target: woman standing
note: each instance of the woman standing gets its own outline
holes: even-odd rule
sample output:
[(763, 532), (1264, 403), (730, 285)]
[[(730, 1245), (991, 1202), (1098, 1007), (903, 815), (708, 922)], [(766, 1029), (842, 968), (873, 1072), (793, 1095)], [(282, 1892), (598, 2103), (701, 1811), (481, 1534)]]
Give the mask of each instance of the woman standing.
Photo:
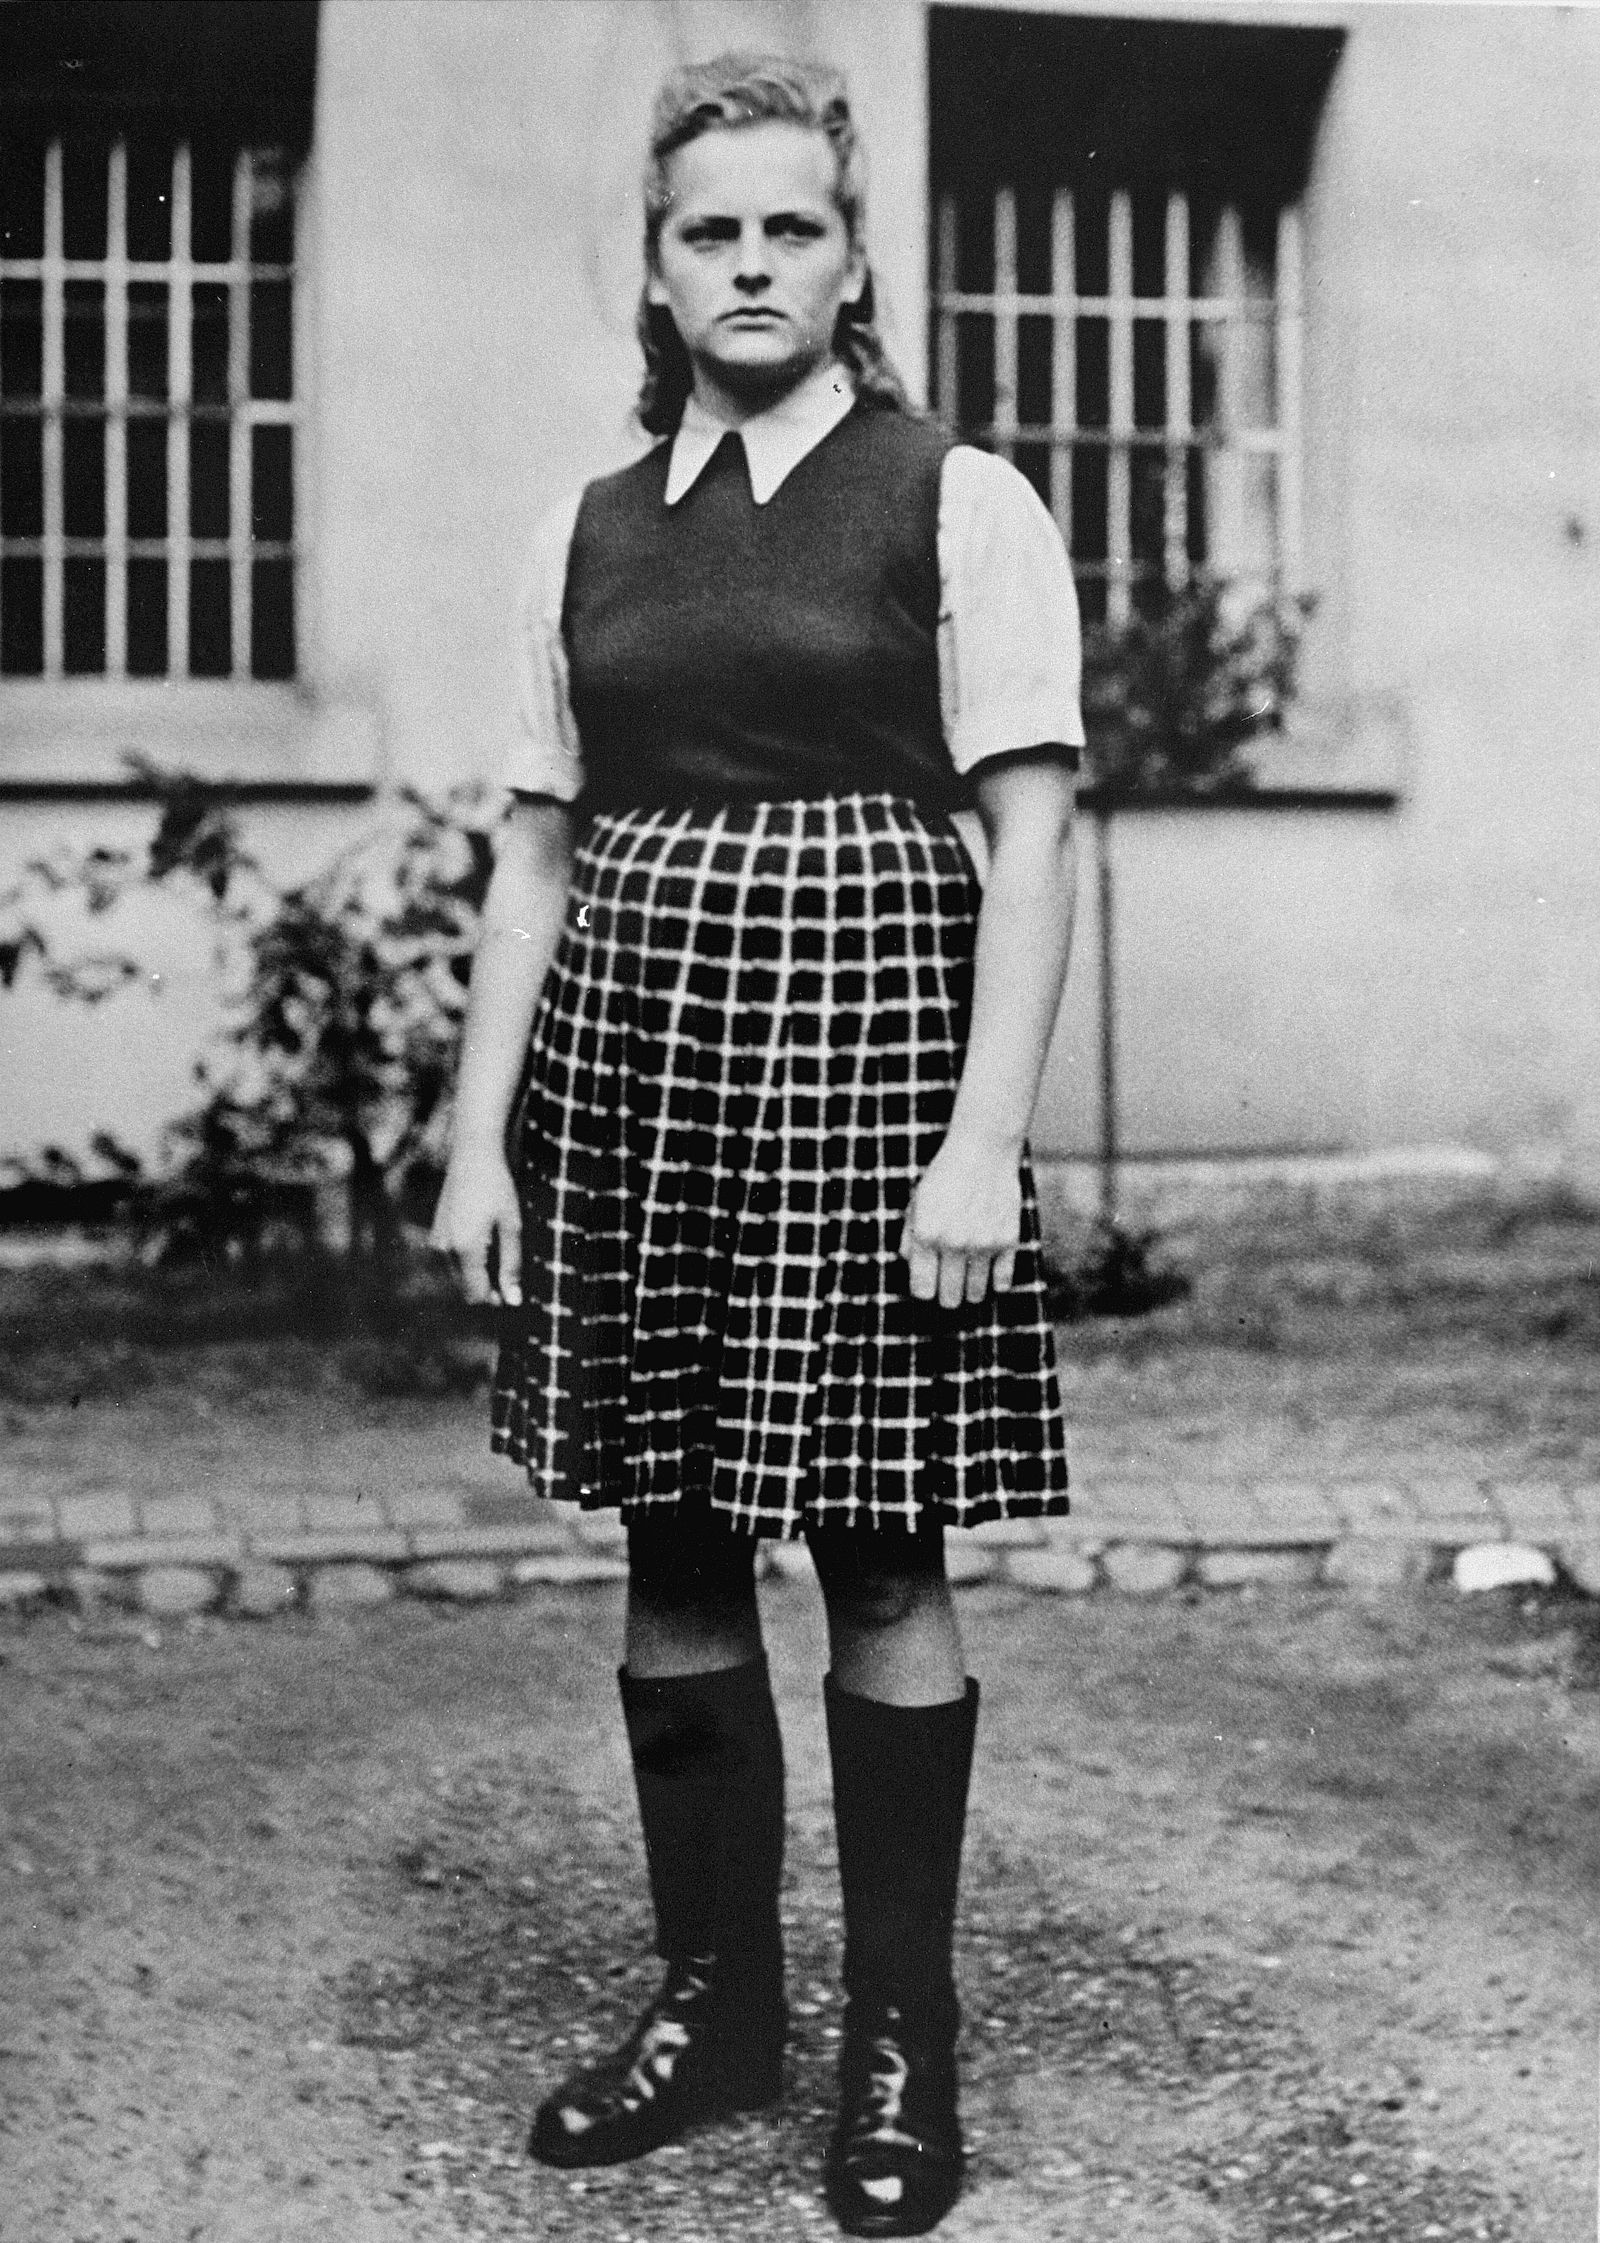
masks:
[[(657, 101), (646, 182), (642, 426), (660, 442), (636, 464), (591, 484), (543, 525), (524, 619), (523, 730), (471, 994), (449, 1174), (434, 1229), (477, 1298), (494, 1291), (510, 1312), (494, 1404), (494, 1438), (543, 1494), (623, 1508), (631, 1565), (620, 1682), (666, 1977), (618, 2052), (555, 2090), (535, 2118), (532, 2154), (564, 2167), (625, 2159), (778, 2094), (785, 2023), (778, 1911), (784, 1771), (753, 1590), (757, 1536), (806, 1536), (825, 1597), (832, 1668), (824, 1683), (846, 1928), (840, 2110), (825, 2169), (830, 2205), (851, 2234), (916, 2235), (939, 2221), (961, 2186), (951, 1940), (978, 1689), (967, 1677), (942, 1552), (944, 1526), (1066, 1509), (1066, 1463), (1025, 1138), (1065, 970), (1074, 889), (1070, 826), (1078, 728), (1076, 606), (1058, 534), (1022, 478), (913, 416), (880, 346), (864, 244), (861, 158), (842, 83), (826, 69), (734, 55), (674, 74)], [(949, 812), (975, 806), (990, 848), (981, 892)], [(504, 1144), (519, 1094), (524, 1116), (514, 1174)]]

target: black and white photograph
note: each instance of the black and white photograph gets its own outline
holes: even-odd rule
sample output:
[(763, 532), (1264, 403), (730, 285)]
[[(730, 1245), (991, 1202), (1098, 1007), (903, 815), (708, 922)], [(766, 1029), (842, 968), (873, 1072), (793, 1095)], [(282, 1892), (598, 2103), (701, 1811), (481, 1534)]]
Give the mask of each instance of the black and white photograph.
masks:
[(1600, 2210), (1600, 3), (1483, 0), (0, 0), (0, 2243), (777, 2243), (937, 2235), (951, 2243), (1593, 2243)]

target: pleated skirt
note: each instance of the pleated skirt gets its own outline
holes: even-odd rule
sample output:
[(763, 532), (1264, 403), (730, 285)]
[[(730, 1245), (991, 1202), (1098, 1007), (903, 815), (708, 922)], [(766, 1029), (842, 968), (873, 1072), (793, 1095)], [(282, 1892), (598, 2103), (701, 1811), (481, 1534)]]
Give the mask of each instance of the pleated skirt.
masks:
[(905, 1530), (1067, 1510), (1065, 1441), (1031, 1167), (1022, 1160), (1023, 1231), (1011, 1288), (954, 1310), (912, 1300), (898, 1243), (912, 1191), (946, 1134), (966, 1046), (980, 889), (956, 829), (896, 795), (868, 795), (600, 814), (578, 847), (565, 924), (534, 1022), (519, 1137), (525, 1307), (508, 1315), (492, 1400), (492, 1445), (524, 1466), (535, 1491), (590, 1506), (706, 1506), (730, 1527), (782, 1537), (822, 1523)]

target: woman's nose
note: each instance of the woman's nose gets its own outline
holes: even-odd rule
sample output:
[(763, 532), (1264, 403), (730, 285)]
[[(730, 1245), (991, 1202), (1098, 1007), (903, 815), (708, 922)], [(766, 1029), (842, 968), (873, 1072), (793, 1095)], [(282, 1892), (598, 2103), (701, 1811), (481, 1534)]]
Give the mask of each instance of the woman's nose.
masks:
[(741, 228), (735, 280), (742, 287), (757, 287), (766, 285), (772, 278), (769, 246), (764, 231), (757, 223)]

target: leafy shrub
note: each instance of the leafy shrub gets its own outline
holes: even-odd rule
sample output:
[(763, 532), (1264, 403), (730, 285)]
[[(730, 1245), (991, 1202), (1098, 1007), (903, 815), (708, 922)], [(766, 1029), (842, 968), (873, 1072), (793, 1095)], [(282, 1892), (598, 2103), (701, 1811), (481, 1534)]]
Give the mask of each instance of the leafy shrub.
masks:
[(1295, 691), (1300, 628), (1311, 603), (1270, 597), (1245, 607), (1238, 586), (1203, 575), (1179, 590), (1146, 593), (1145, 607), (1122, 624), (1097, 626), (1085, 633), (1083, 699), (1089, 770), (1110, 799), (1202, 799), (1247, 794), (1253, 782), (1247, 748), (1264, 735), (1279, 731)]
[(1097, 1221), (1081, 1254), (1064, 1266), (1047, 1260), (1045, 1269), (1047, 1304), (1053, 1316), (1070, 1323), (1093, 1317), (1137, 1317), (1190, 1296), (1193, 1281), (1183, 1272), (1153, 1265), (1152, 1250), (1158, 1234), (1153, 1231), (1130, 1232), (1114, 1221)]
[[(443, 1168), (445, 1115), (479, 914), (493, 864), (483, 792), (457, 788), (439, 800), (405, 789), (396, 821), (381, 822), (310, 881), (279, 885), (243, 840), (236, 810), (221, 791), (141, 762), (131, 768), (159, 806), (155, 831), (145, 851), (98, 848), (30, 865), (28, 881), (6, 899), (10, 920), (0, 938), (0, 987), (32, 972), (64, 998), (98, 1005), (141, 976), (138, 962), (113, 947), (59, 957), (36, 916), (40, 901), (69, 894), (106, 920), (135, 888), (188, 888), (212, 927), (226, 998), (226, 1027), (195, 1070), (200, 1102), (167, 1130), (160, 1161), (151, 1171), (102, 1131), (93, 1142), (114, 1202), (156, 1260), (257, 1255), (286, 1238), (316, 1244), (319, 1203), (331, 1183), (343, 1186), (345, 1251), (350, 1267), (378, 1272), (397, 1261), (406, 1217), (429, 1201)], [(68, 1158), (52, 1148), (39, 1164), (11, 1163), (24, 1185), (70, 1184)]]

